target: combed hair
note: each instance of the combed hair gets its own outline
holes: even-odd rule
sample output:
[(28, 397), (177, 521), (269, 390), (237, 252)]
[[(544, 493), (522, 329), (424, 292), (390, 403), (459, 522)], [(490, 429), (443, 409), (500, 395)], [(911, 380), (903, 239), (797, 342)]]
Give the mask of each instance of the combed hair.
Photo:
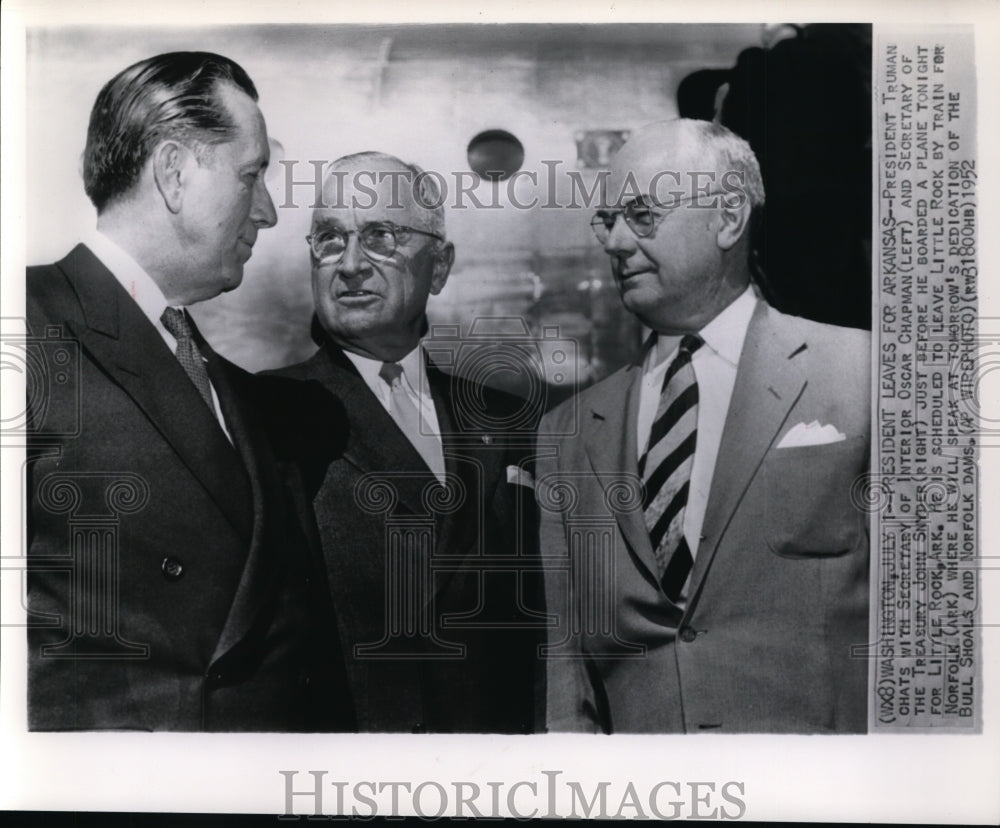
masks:
[(723, 172), (733, 170), (742, 174), (744, 190), (751, 206), (755, 210), (765, 204), (765, 191), (758, 161), (748, 142), (726, 127), (714, 122), (695, 120), (686, 120), (687, 128), (692, 131), (707, 160), (711, 159), (717, 169)]
[(174, 139), (190, 143), (201, 162), (210, 146), (234, 139), (237, 128), (218, 91), (221, 85), (228, 84), (244, 92), (254, 101), (258, 100), (257, 90), (246, 72), (232, 60), (216, 54), (201, 52), (174, 52), (151, 57), (126, 68), (107, 83), (98, 95), (91, 112), (83, 168), (85, 190), (99, 214), (114, 200), (128, 193), (138, 181), (142, 170), (156, 145), (163, 140)]
[(379, 151), (363, 151), (339, 158), (332, 163), (329, 170), (331, 172), (342, 166), (348, 166), (367, 161), (376, 161), (400, 166), (409, 172), (408, 179), (412, 187), (415, 183), (414, 200), (430, 214), (430, 230), (445, 239), (445, 212), (440, 188), (433, 174), (427, 174), (420, 166), (403, 160), (390, 154)]

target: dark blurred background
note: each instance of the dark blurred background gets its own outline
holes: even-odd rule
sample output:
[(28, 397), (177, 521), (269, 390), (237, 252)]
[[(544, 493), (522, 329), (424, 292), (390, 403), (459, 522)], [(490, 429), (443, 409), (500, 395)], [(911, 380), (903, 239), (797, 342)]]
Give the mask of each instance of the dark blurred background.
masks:
[[(860, 327), (870, 324), (871, 141), (870, 25), (603, 25), (256, 26), (175, 29), (86, 27), (32, 30), (28, 39), (28, 262), (37, 263), (60, 258), (95, 220), (78, 174), (89, 110), (101, 85), (123, 67), (154, 52), (206, 48), (240, 61), (255, 81), (274, 147), (270, 188), (279, 212), (278, 226), (261, 234), (241, 289), (195, 308), (202, 329), (221, 352), (252, 371), (302, 360), (311, 353), (309, 264), (306, 244), (313, 187), (295, 186), (289, 207), (284, 159), (298, 182), (312, 179), (311, 162), (369, 149), (383, 150), (445, 175), (453, 190), (456, 172), (465, 174), (463, 207), (449, 194), (446, 223), (458, 255), (449, 285), (430, 305), (430, 322), (449, 341), (490, 345), (501, 334), (534, 357), (552, 403), (614, 370), (634, 355), (643, 335), (637, 324), (621, 307), (605, 255), (588, 228), (593, 208), (572, 192), (571, 170), (588, 190), (630, 129), (675, 116), (717, 118), (750, 141), (762, 163), (768, 206), (756, 233), (755, 266), (763, 291), (781, 309), (818, 320)], [(496, 166), (536, 173), (538, 181), (475, 179), (469, 167), (488, 169), (491, 158)], [(481, 377), (516, 390), (525, 380), (514, 370)], [(517, 209), (534, 198), (563, 206)]]

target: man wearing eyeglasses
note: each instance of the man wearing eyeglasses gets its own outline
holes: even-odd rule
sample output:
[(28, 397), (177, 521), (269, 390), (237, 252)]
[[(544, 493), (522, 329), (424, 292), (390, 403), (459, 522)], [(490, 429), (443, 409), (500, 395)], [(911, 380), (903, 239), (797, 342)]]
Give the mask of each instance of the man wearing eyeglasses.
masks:
[(446, 286), (455, 251), (445, 234), (443, 202), (431, 179), (418, 168), (383, 153), (365, 152), (334, 161), (324, 182), (323, 206), (314, 210), (308, 241), (320, 348), (310, 360), (277, 372), (288, 378), (317, 381), (343, 402), (350, 423), (344, 454), (329, 458), (310, 451), (307, 435), (331, 428), (306, 409), (297, 427), (307, 439), (302, 461), (316, 490), (313, 502), (360, 730), (403, 732), (527, 732), (533, 728), (536, 642), (530, 619), (531, 603), (540, 601), (541, 585), (531, 588), (531, 573), (519, 570), (518, 560), (535, 541), (531, 490), (517, 484), (525, 453), (499, 423), (516, 419), (521, 400), (438, 371), (422, 349), (428, 299)]
[[(634, 134), (612, 161), (608, 183), (608, 206), (593, 218), (594, 231), (608, 255), (623, 304), (652, 332), (637, 360), (547, 415), (539, 429), (539, 452), (557, 451), (537, 469), (548, 609), (560, 619), (548, 636), (547, 729), (616, 732), (856, 732), (866, 730), (869, 548), (866, 516), (852, 492), (866, 473), (869, 449), (869, 334), (784, 315), (769, 305), (751, 283), (749, 227), (765, 199), (758, 163), (747, 143), (723, 127), (706, 122), (679, 120), (647, 126)], [(573, 487), (574, 503), (558, 494), (560, 485)], [(554, 437), (571, 431), (575, 411), (580, 425), (571, 438)]]

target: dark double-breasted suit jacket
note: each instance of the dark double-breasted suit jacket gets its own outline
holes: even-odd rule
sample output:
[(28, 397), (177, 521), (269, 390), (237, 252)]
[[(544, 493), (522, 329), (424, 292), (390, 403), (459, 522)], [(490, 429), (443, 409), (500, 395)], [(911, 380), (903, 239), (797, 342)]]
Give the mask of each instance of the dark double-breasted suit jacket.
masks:
[[(548, 609), (561, 619), (550, 631), (547, 720), (549, 729), (618, 732), (864, 732), (867, 721), (869, 515), (864, 509), (870, 426), (870, 338), (865, 332), (823, 325), (780, 313), (760, 301), (749, 324), (720, 446), (685, 606), (675, 605), (662, 590), (642, 512), (637, 464), (636, 423), (642, 368), (641, 358), (547, 415), (540, 428), (538, 476)], [(796, 425), (815, 423), (835, 427), (842, 440), (808, 445), (782, 445)]]
[[(329, 610), (316, 587), (318, 566), (302, 525), (302, 499), (273, 457), (255, 401), (281, 398), (280, 381), (253, 378), (200, 343), (232, 443), (160, 335), (119, 283), (87, 247), (80, 245), (56, 265), (27, 269), (29, 360), (38, 368), (28, 377), (27, 548), (28, 560), (29, 724), (32, 729), (278, 730), (335, 728), (350, 719), (336, 688), (335, 664), (316, 657), (336, 647), (312, 640)], [(314, 706), (314, 690), (326, 698)]]
[(344, 404), (348, 421), (347, 445), (336, 457), (320, 457), (307, 437), (330, 427), (304, 406), (299, 415), (308, 478), (313, 481), (315, 512), (359, 727), (363, 731), (428, 732), (528, 732), (534, 728), (534, 683), (538, 677), (537, 646), (541, 624), (541, 579), (537, 567), (533, 493), (518, 469), (528, 468), (533, 428), (510, 430), (525, 402), (428, 367), (428, 378), (441, 430), (448, 485), (443, 488), (342, 351), (328, 341), (310, 360), (277, 372), (284, 377), (317, 381)]

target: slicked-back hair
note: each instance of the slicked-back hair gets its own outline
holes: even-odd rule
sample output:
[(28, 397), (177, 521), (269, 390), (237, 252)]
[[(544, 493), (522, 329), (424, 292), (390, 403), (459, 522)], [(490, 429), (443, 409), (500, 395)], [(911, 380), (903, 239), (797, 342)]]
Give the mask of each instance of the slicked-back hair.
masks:
[(220, 55), (203, 52), (173, 52), (145, 59), (123, 70), (102, 88), (91, 111), (83, 167), (85, 191), (100, 214), (111, 202), (130, 191), (138, 181), (142, 169), (156, 145), (162, 140), (174, 139), (190, 143), (201, 161), (205, 151), (213, 145), (233, 139), (237, 130), (230, 113), (219, 94), (220, 86), (228, 84), (244, 92), (255, 102), (259, 97), (249, 76), (238, 64)]

